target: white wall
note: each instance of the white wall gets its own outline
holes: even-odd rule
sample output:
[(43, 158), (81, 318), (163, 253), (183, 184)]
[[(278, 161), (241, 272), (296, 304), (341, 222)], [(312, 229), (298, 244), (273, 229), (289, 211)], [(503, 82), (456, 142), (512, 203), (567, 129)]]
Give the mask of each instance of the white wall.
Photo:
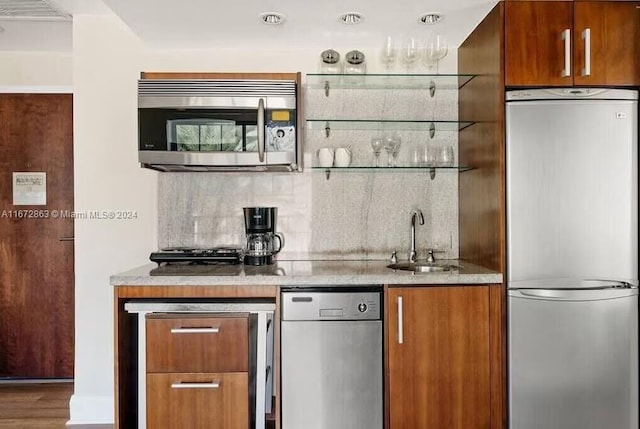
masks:
[(75, 391), (71, 401), (71, 423), (113, 422), (113, 343), (113, 290), (109, 283), (109, 275), (146, 262), (150, 250), (155, 246), (156, 224), (156, 176), (153, 172), (141, 169), (137, 161), (137, 146), (136, 87), (141, 49), (138, 39), (119, 21), (107, 15), (103, 16), (76, 16), (74, 20), (73, 72), (74, 76), (74, 133), (75, 211), (104, 210), (128, 210), (137, 212), (137, 220), (75, 219), (75, 268), (76, 282)]
[(18, 52), (0, 51), (0, 89), (12, 91), (55, 88), (60, 89), (65, 88), (70, 90), (72, 83), (72, 54), (68, 52)]
[[(135, 221), (76, 220), (76, 356), (75, 391), (71, 401), (71, 423), (113, 422), (113, 292), (108, 280), (110, 275), (148, 262), (148, 254), (156, 249), (157, 173), (140, 168), (137, 161), (136, 84), (140, 71), (222, 71), (315, 72), (319, 53), (314, 50), (243, 51), (232, 49), (212, 51), (147, 51), (131, 31), (115, 16), (107, 15), (96, 16), (76, 15), (74, 19), (73, 48), (75, 198), (76, 210), (134, 210), (139, 215)], [(454, 49), (440, 67), (440, 72), (455, 71), (456, 65)], [(355, 47), (330, 46), (343, 53)], [(370, 71), (376, 71), (375, 54), (366, 52), (373, 59)]]

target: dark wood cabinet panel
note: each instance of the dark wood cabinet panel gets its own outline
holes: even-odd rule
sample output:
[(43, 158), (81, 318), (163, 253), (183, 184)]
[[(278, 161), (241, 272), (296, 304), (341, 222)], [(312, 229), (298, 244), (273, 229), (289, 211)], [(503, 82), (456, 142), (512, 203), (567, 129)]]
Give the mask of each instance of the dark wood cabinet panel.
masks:
[(146, 320), (147, 390), (147, 423), (149, 428), (207, 428), (244, 429), (248, 427), (249, 417), (248, 375), (249, 365), (249, 315), (245, 313), (213, 314), (168, 314), (149, 315)]
[(147, 374), (147, 402), (153, 406), (147, 406), (147, 428), (152, 429), (248, 429), (249, 425), (248, 392), (248, 373), (238, 373), (210, 374), (203, 373), (191, 374), (170, 373), (164, 374)]
[[(505, 85), (512, 86), (634, 86), (640, 84), (640, 2), (628, 1), (508, 1), (505, 6)], [(563, 37), (568, 35), (571, 45), (566, 45)], [(568, 74), (563, 76), (568, 69)]]
[[(115, 287), (114, 293), (115, 367), (115, 427), (120, 429), (137, 427), (139, 414), (137, 409), (139, 368), (138, 367), (138, 350), (139, 344), (138, 329), (139, 323), (138, 316), (127, 312), (124, 308), (126, 302), (136, 298), (152, 300), (172, 301), (177, 299), (192, 298), (198, 299), (211, 298), (226, 300), (230, 298), (249, 299), (259, 299), (267, 302), (277, 302), (278, 286), (269, 285), (163, 286), (134, 286), (122, 285)], [(185, 375), (184, 381), (199, 381), (199, 376), (215, 371), (199, 371), (195, 369), (199, 361), (207, 360), (207, 356), (202, 356), (190, 346), (182, 351), (165, 349), (163, 344), (156, 358), (161, 360), (182, 352), (185, 361), (196, 364), (186, 364), (188, 369), (178, 371), (179, 366), (167, 365), (172, 371), (157, 373), (146, 373), (147, 376), (157, 375), (162, 376), (153, 380), (165, 380), (147, 385), (147, 397), (169, 402), (175, 393), (166, 388), (167, 377)], [(169, 426), (165, 425), (155, 426), (164, 429), (170, 427), (243, 428), (247, 427), (249, 400), (248, 392), (249, 386), (246, 372), (222, 372), (223, 381), (227, 376), (231, 377), (232, 385), (242, 384), (242, 394), (234, 387), (232, 399), (228, 399), (229, 391), (225, 390), (224, 406), (213, 409), (234, 413), (233, 420), (229, 420), (221, 426), (216, 426), (212, 423), (204, 426), (191, 425), (189, 421), (184, 425)], [(234, 347), (240, 347), (246, 350), (248, 346), (248, 325), (246, 320), (240, 334), (234, 338), (234, 345), (226, 353), (221, 350), (220, 354), (225, 356), (211, 358), (220, 361), (236, 361), (228, 353), (238, 355)], [(237, 368), (247, 368), (249, 352), (247, 350)], [(165, 314), (166, 319), (184, 319), (188, 314)], [(245, 313), (224, 314), (228, 316), (245, 318)], [(154, 415), (155, 422), (161, 421), (168, 414), (161, 414), (161, 418)], [(153, 404), (154, 409), (161, 407), (147, 399), (147, 404)], [(183, 395), (178, 398), (179, 404), (185, 398), (190, 395)], [(195, 317), (211, 317), (211, 314), (202, 314)], [(243, 374), (244, 380), (233, 377)], [(208, 350), (204, 353), (217, 353), (212, 350)], [(221, 315), (216, 313), (214, 319), (218, 319)], [(279, 398), (276, 385), (276, 401)], [(150, 342), (155, 340), (152, 332)], [(279, 418), (277, 407), (275, 418)], [(164, 413), (175, 412), (167, 409)], [(157, 386), (161, 391), (153, 391)], [(236, 427), (234, 421), (240, 422)], [(208, 394), (213, 397), (213, 391)], [(223, 384), (228, 386), (229, 382)]]
[(573, 21), (573, 2), (560, 2), (516, 1), (505, 3), (505, 82), (507, 86), (534, 86), (538, 85), (557, 86), (571, 86), (573, 82), (572, 75), (563, 76), (566, 55), (571, 61), (571, 50), (565, 52), (565, 42), (562, 37), (565, 30), (571, 32)]
[[(633, 86), (640, 85), (640, 2), (590, 1), (592, 2), (576, 2), (574, 6), (574, 56), (575, 60), (574, 85)], [(585, 76), (586, 53), (590, 48), (590, 74)], [(590, 31), (590, 41), (582, 37), (586, 31)]]
[(388, 319), (387, 323), (389, 414), (390, 429), (418, 428), (486, 429), (491, 427), (491, 384), (490, 303), (489, 286), (444, 286), (440, 287), (405, 287), (388, 289)]
[(249, 343), (248, 338), (248, 314), (243, 317), (231, 317), (223, 315), (156, 315), (148, 317), (146, 322), (147, 330), (147, 371), (152, 373), (157, 372), (243, 372), (248, 370)]
[(459, 120), (475, 122), (473, 126), (465, 128), (459, 132), (459, 165), (474, 165), (474, 169), (459, 175), (459, 249), (461, 259), (504, 273), (505, 245), (505, 204), (504, 179), (505, 175), (504, 122), (505, 117), (504, 50), (502, 31), (504, 20), (504, 2), (499, 2), (458, 49), (458, 61), (459, 73), (478, 75), (459, 90)]

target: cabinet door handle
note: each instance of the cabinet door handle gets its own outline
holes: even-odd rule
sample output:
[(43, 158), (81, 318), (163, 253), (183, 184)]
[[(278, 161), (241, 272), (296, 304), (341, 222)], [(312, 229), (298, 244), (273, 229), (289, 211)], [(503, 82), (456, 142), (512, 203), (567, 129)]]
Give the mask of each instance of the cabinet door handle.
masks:
[(204, 333), (219, 333), (220, 330), (219, 327), (203, 327), (201, 328), (172, 328), (171, 331), (172, 334), (183, 334)]
[(582, 76), (591, 76), (591, 31), (589, 27), (582, 32), (582, 39), (584, 40), (585, 58), (585, 66), (582, 70)]
[(217, 389), (221, 386), (219, 382), (208, 382), (206, 383), (172, 383), (171, 386), (172, 389)]
[(565, 29), (562, 33), (562, 38), (564, 41), (564, 68), (561, 75), (563, 77), (567, 77), (571, 75), (571, 29)]
[(398, 331), (398, 344), (403, 344), (403, 339), (404, 341), (403, 334), (403, 297), (398, 295), (397, 299), (398, 321), (397, 319)]

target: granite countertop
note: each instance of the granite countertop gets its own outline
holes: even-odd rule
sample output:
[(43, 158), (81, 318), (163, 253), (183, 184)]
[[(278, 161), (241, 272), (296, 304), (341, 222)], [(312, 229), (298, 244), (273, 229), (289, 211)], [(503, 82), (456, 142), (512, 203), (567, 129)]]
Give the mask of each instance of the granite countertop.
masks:
[(378, 260), (279, 260), (274, 265), (257, 267), (241, 265), (184, 265), (159, 267), (155, 264), (149, 264), (111, 276), (110, 281), (113, 286), (197, 285), (325, 285), (329, 286), (383, 284), (494, 284), (503, 283), (502, 274), (464, 261), (454, 260), (440, 260), (437, 264), (452, 264), (460, 266), (460, 270), (416, 274), (406, 271), (387, 269), (388, 261)]

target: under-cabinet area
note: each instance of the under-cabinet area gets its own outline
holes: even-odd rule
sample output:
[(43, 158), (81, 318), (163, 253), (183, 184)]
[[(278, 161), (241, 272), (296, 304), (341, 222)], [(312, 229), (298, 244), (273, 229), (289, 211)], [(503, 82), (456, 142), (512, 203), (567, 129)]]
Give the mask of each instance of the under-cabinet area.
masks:
[(315, 275), (261, 275), (253, 277), (194, 276), (144, 277), (139, 274), (150, 267), (112, 277), (115, 288), (116, 350), (116, 428), (326, 429), (376, 429), (426, 426), (460, 428), (502, 428), (494, 407), (501, 405), (503, 353), (501, 327), (504, 294), (500, 274), (471, 265), (454, 272), (416, 275), (389, 270), (382, 275), (362, 261), (362, 270), (348, 273), (334, 261), (331, 278), (319, 268), (328, 262), (318, 261)]

